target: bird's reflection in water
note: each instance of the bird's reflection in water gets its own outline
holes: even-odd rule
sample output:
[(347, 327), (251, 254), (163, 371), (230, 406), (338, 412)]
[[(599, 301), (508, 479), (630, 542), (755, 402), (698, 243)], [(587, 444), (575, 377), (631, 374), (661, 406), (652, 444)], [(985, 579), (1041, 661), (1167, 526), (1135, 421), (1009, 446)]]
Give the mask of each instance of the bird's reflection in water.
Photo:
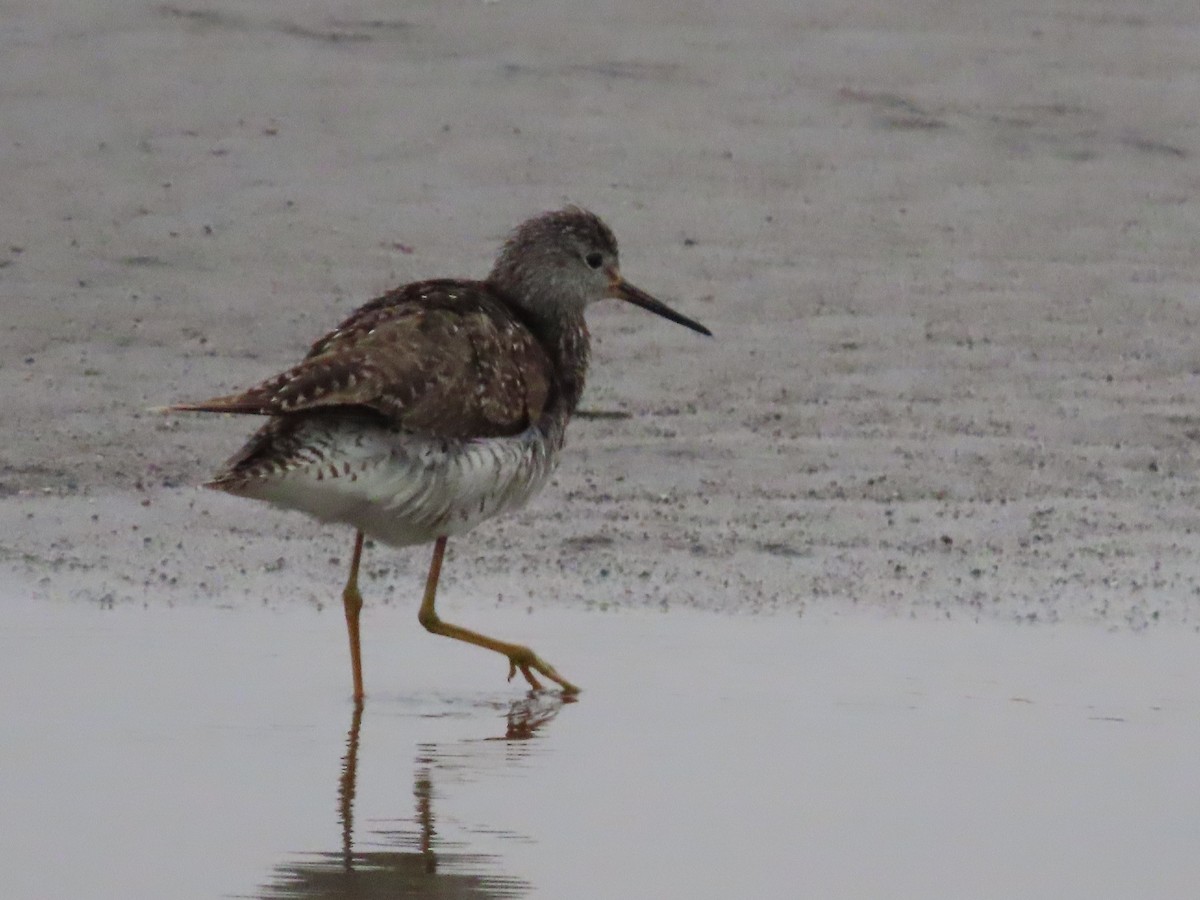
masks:
[[(338, 806), (342, 837), (341, 852), (306, 854), (302, 860), (277, 865), (270, 883), (260, 890), (259, 897), (275, 900), (317, 900), (321, 898), (374, 898), (419, 897), (442, 898), (510, 898), (524, 896), (532, 886), (516, 877), (486, 874), (500, 862), (494, 854), (468, 852), (462, 845), (440, 838), (435, 827), (434, 804), (436, 796), (433, 783), (435, 772), (459, 767), (470, 754), (472, 741), (458, 741), (447, 744), (426, 743), (419, 747), (414, 776), (415, 815), (407, 829), (372, 832), (372, 841), (396, 845), (402, 849), (354, 851), (354, 805), (357, 788), (357, 767), (363, 710), (361, 702), (354, 709), (339, 777)], [(482, 739), (505, 742), (505, 763), (517, 762), (529, 754), (529, 742), (571, 699), (554, 694), (531, 694), (512, 703), (507, 712), (505, 734)]]

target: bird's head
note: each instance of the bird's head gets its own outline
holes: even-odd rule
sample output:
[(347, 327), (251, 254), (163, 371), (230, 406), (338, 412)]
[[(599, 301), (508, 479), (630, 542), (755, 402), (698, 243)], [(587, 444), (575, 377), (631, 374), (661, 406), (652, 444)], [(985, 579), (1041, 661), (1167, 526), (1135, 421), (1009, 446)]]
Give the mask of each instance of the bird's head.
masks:
[(677, 312), (628, 282), (621, 276), (617, 241), (608, 226), (595, 214), (574, 205), (526, 220), (512, 232), (500, 252), (489, 278), (515, 302), (537, 318), (552, 319), (564, 316), (580, 316), (589, 303), (608, 298), (620, 298), (705, 335), (712, 334), (703, 325)]

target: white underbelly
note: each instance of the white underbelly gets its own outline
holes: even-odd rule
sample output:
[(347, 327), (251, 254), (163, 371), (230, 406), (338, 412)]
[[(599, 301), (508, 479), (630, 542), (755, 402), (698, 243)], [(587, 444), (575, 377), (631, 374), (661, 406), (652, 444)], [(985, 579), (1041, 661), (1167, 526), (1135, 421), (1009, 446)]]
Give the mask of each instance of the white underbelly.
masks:
[(349, 524), (375, 539), (394, 546), (418, 544), (464, 533), (486, 519), (522, 507), (547, 481), (558, 458), (539, 431), (531, 429), (517, 436), (464, 441), (438, 440), (402, 432), (332, 428), (311, 436), (307, 458), (287, 471), (239, 485), (236, 493), (307, 513), (323, 521)]

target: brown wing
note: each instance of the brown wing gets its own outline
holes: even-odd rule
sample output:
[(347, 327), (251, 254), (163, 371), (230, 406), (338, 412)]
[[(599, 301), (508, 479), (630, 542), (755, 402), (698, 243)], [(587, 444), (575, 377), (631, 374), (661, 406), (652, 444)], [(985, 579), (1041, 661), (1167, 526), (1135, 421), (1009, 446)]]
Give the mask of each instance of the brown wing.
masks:
[(370, 410), (405, 428), (442, 437), (482, 437), (518, 433), (536, 420), (547, 402), (553, 369), (544, 350), (530, 332), (497, 301), (484, 283), (439, 281), (411, 284), (363, 306), (334, 330), (315, 343), (307, 358), (295, 367), (243, 393), (171, 408), (185, 410), (287, 416), (334, 408)]

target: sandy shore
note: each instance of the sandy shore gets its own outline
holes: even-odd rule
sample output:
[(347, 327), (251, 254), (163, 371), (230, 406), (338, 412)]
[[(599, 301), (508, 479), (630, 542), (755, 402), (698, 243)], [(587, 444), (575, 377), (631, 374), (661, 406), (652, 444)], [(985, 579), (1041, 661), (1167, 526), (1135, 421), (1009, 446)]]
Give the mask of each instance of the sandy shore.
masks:
[[(1200, 554), (1198, 377), (1200, 8), (1193, 2), (930, 2), (748, 0), (667, 5), (536, 0), (413, 3), (11, 0), (0, 20), (0, 683), (0, 720), (11, 722), (0, 764), (0, 867), (12, 897), (282, 896), (301, 881), (337, 877), (358, 897), (366, 878), (451, 891), (468, 874), (484, 896), (710, 896), (947, 897), (1194, 897)], [(557, 479), (529, 509), (451, 544), (439, 605), (449, 619), (529, 642), (586, 690), (577, 705), (504, 683), (504, 660), (425, 635), (413, 620), (427, 553), (372, 548), (366, 557), (366, 716), (354, 715), (338, 600), (352, 535), (196, 487), (251, 430), (246, 420), (149, 414), (150, 407), (246, 387), (286, 366), (351, 309), (403, 280), (485, 274), (500, 238), (523, 217), (570, 200), (595, 209), (617, 230), (625, 276), (713, 328), (712, 341), (613, 302), (591, 316), (596, 358), (584, 407), (626, 415), (575, 422)], [(694, 616), (681, 607), (782, 616)]]
[[(632, 2), (582, 3), (48, 3), (9, 2), (0, 34), (4, 212), (0, 235), (0, 381), (5, 439), (0, 454), (0, 558), (6, 590), (108, 602), (326, 602), (336, 597), (351, 535), (193, 488), (243, 439), (246, 421), (148, 415), (146, 407), (245, 387), (285, 366), (349, 310), (403, 279), (485, 273), (499, 238), (521, 218), (570, 199), (601, 212), (622, 240), (625, 275), (713, 328), (712, 342), (615, 304), (592, 316), (597, 355), (585, 406), (630, 413), (627, 419), (576, 422), (556, 483), (524, 513), (452, 544), (444, 585), (455, 596), (538, 605), (665, 605), (838, 614), (855, 607), (907, 616), (1196, 626), (1200, 568), (1197, 456), (1197, 99), (1200, 10), (1187, 3), (973, 3), (713, 2), (670, 13)], [(414, 603), (425, 553), (371, 552), (368, 600)]]

